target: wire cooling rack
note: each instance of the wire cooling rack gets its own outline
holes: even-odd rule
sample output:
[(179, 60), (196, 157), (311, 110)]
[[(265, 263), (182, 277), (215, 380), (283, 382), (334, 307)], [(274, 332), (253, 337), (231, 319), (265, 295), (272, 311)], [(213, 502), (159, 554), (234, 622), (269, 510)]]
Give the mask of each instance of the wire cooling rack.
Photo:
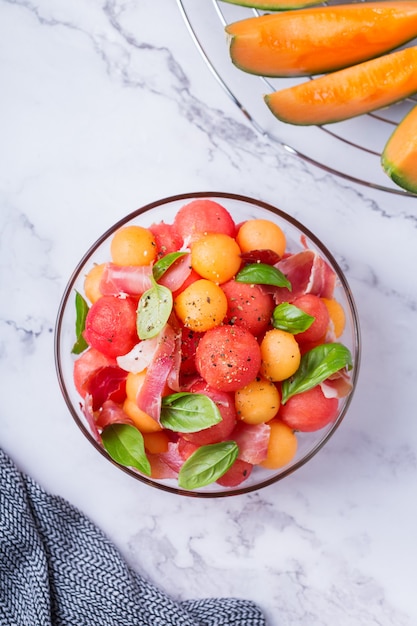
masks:
[[(396, 186), (383, 171), (380, 162), (381, 153), (386, 142), (398, 123), (417, 102), (415, 96), (384, 109), (348, 120), (323, 126), (297, 126), (283, 123), (275, 118), (263, 100), (264, 95), (306, 79), (297, 78), (266, 78), (245, 73), (234, 66), (231, 61), (225, 31), (226, 24), (266, 12), (230, 4), (221, 0), (177, 0), (177, 4), (196, 47), (210, 71), (236, 105), (259, 133), (302, 159), (344, 179), (377, 189), (404, 196), (417, 197)], [(341, 4), (340, 0), (334, 0), (326, 4)]]

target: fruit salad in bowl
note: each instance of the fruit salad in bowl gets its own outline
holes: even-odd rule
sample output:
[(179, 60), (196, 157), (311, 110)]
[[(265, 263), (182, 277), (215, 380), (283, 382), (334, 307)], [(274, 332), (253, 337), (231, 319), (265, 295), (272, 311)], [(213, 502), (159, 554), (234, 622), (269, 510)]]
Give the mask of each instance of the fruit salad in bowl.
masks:
[(55, 358), (59, 383), (72, 417), (93, 446), (112, 463), (143, 483), (169, 492), (198, 497), (224, 497), (263, 488), (300, 468), (322, 448), (343, 420), (352, 398), (359, 370), (360, 338), (358, 318), (351, 291), (334, 257), (312, 232), (280, 209), (255, 199), (232, 194), (208, 192), (175, 196), (146, 205), (122, 219), (100, 237), (81, 259), (67, 285), (59, 308), (55, 336)]

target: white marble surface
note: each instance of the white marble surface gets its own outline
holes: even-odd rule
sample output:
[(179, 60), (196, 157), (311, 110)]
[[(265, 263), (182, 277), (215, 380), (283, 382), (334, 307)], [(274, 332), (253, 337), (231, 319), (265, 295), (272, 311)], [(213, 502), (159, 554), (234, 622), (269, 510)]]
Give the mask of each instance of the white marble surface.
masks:
[[(175, 597), (237, 596), (253, 599), (263, 608), (270, 626), (414, 626), (417, 622), (417, 606), (415, 601), (417, 449), (416, 403), (417, 201), (353, 184), (304, 163), (257, 135), (209, 72), (197, 54), (174, 1), (157, 3), (152, 0), (0, 0), (0, 378), (1, 382), (0, 443), (16, 462), (50, 491), (62, 495), (86, 512), (112, 539), (132, 565)], [(300, 471), (280, 483), (249, 495), (211, 501), (179, 497), (147, 488), (106, 462), (84, 439), (70, 417), (59, 390), (54, 368), (53, 343), (56, 313), (67, 279), (82, 254), (111, 223), (143, 204), (175, 193), (210, 190), (242, 193), (274, 204), (301, 220), (327, 244), (345, 270), (358, 305), (362, 329), (363, 353), (359, 386), (347, 418), (324, 450)]]

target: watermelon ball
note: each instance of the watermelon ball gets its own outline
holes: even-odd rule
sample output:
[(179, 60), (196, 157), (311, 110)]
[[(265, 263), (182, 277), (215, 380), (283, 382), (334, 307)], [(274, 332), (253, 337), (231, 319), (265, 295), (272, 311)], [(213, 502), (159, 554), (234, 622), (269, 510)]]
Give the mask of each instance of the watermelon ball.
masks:
[(246, 461), (237, 458), (233, 465), (216, 482), (221, 485), (225, 487), (234, 487), (238, 486), (249, 477), (254, 466)]
[(212, 426), (202, 430), (190, 433), (185, 433), (181, 436), (188, 442), (196, 446), (207, 445), (225, 440), (230, 436), (234, 429), (237, 421), (237, 415), (234, 402), (234, 396), (226, 392), (220, 391), (210, 387), (204, 380), (198, 379), (189, 389), (190, 392), (203, 394), (209, 397), (217, 406), (223, 420)]
[(196, 199), (182, 206), (177, 213), (174, 219), (174, 226), (177, 232), (185, 241), (188, 237), (193, 241), (203, 234), (208, 233), (222, 233), (234, 237), (236, 233), (236, 225), (230, 213), (221, 204), (209, 199)]
[(137, 305), (136, 301), (130, 298), (119, 298), (115, 296), (103, 296), (91, 306), (87, 315), (85, 324), (84, 337), (89, 345), (109, 357), (115, 357), (126, 354), (139, 342), (136, 326), (136, 313)]
[(196, 351), (196, 367), (197, 371), (207, 383), (216, 389), (229, 392), (234, 392), (251, 382), (258, 374), (261, 364), (261, 354), (259, 345), (255, 337), (247, 330), (238, 326), (222, 325), (207, 331), (198, 344)]
[(311, 389), (295, 395), (288, 399), (286, 403), (281, 405), (277, 416), (286, 424), (294, 430), (304, 432), (312, 432), (323, 428), (337, 418), (339, 403), (337, 398), (333, 397), (325, 397), (319, 384)]
[(311, 326), (303, 332), (296, 335), (296, 339), (298, 343), (323, 341), (330, 324), (330, 317), (328, 309), (324, 302), (317, 295), (311, 294), (304, 294), (294, 299), (292, 303), (294, 305), (309, 315), (315, 318)]
[(233, 279), (221, 285), (221, 287), (227, 297), (228, 307), (225, 321), (245, 328), (254, 335), (258, 336), (265, 332), (268, 328), (275, 305), (271, 294), (267, 293), (260, 285), (243, 283)]

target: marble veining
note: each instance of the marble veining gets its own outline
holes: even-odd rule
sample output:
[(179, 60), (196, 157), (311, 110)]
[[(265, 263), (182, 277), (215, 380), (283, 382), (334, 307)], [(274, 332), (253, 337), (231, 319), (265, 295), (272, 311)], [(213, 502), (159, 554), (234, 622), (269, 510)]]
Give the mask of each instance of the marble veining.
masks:
[[(85, 511), (111, 538), (134, 567), (177, 598), (232, 596), (251, 598), (261, 605), (271, 626), (414, 626), (417, 622), (414, 587), (416, 551), (417, 428), (415, 419), (417, 251), (416, 241), (417, 201), (352, 183), (312, 166), (258, 133), (217, 84), (196, 51), (175, 3), (156, 4), (153, 0), (68, 2), (0, 0), (0, 377), (1, 381), (0, 442), (17, 463), (48, 489), (63, 496)], [(75, 265), (100, 234), (124, 215), (158, 198), (185, 192), (212, 190), (245, 194), (274, 204), (306, 224), (329, 248), (345, 272), (357, 304), (361, 325), (363, 350), (359, 385), (347, 416), (330, 442), (306, 466), (277, 484), (248, 495), (212, 501), (179, 497), (146, 487), (106, 462), (87, 442), (72, 421), (57, 385), (53, 357), (54, 328), (61, 295)]]

